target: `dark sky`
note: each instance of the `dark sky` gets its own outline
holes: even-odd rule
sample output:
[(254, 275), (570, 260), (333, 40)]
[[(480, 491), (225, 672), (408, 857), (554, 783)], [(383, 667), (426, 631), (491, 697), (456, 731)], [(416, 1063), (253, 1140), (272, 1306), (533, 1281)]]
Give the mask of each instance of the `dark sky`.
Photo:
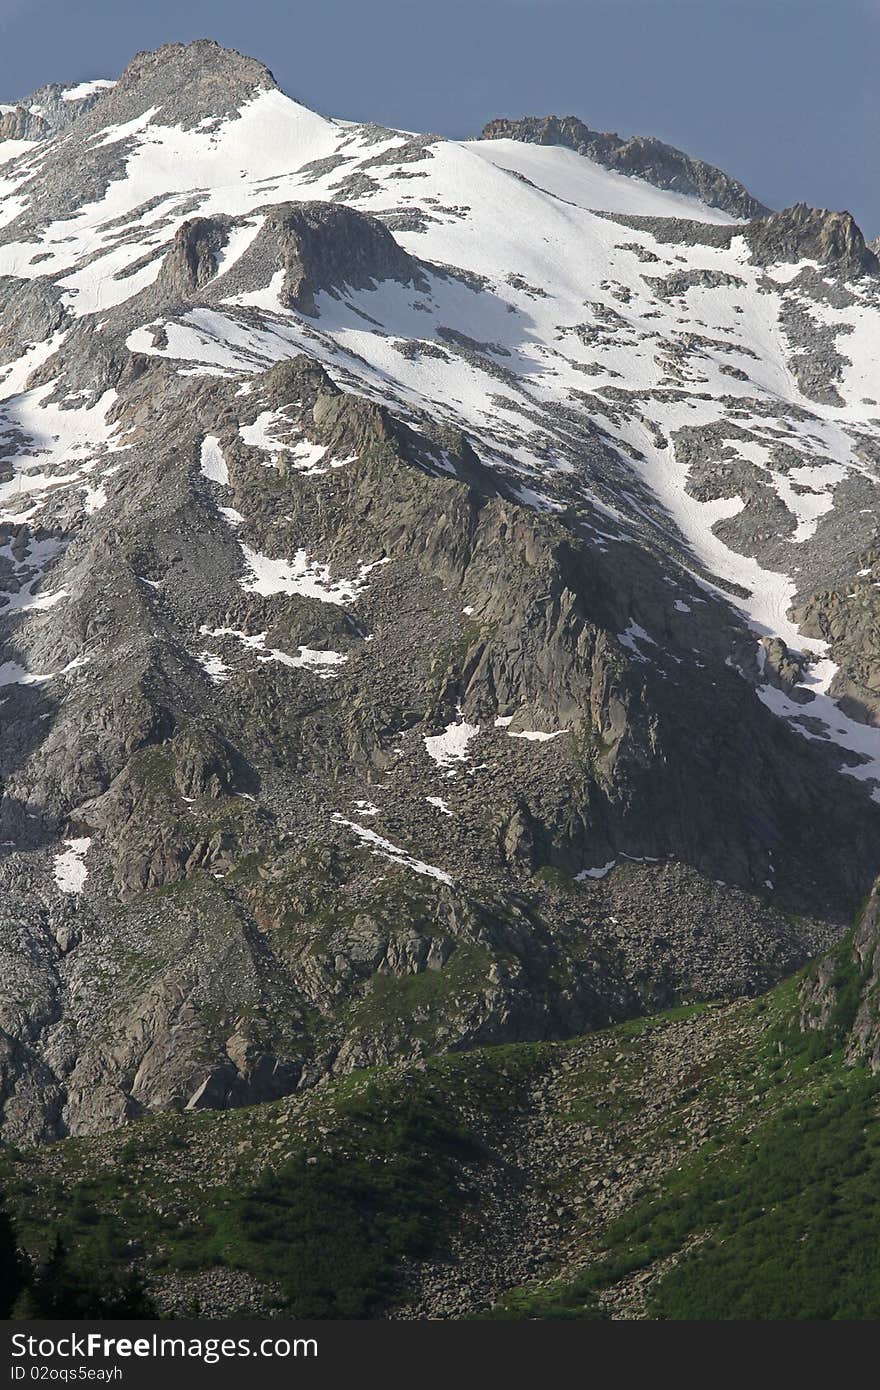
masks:
[(868, 237), (880, 233), (880, 0), (305, 0), (0, 0), (0, 101), (22, 97), (44, 82), (117, 75), (136, 50), (206, 36), (263, 59), (288, 93), (325, 113), (455, 136), (475, 133), (495, 115), (577, 114), (594, 128), (655, 135), (721, 166), (772, 206), (799, 201), (853, 211)]

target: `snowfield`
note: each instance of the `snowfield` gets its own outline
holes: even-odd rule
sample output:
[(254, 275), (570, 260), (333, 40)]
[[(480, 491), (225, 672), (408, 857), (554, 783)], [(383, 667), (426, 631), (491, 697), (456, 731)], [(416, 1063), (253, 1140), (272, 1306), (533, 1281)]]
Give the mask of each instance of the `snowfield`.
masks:
[[(260, 90), (230, 115), (189, 128), (167, 123), (161, 106), (98, 130), (88, 148), (118, 157), (105, 188), (64, 216), (40, 226), (32, 177), (64, 142), (0, 145), (0, 224), (9, 234), (0, 248), (0, 276), (55, 282), (71, 315), (95, 320), (125, 304), (136, 317), (125, 338), (129, 352), (164, 357), (178, 372), (243, 378), (302, 350), (417, 425), (423, 417), (464, 430), (483, 462), (500, 470), (513, 494), (537, 509), (586, 506), (599, 548), (647, 535), (670, 554), (669, 566), (741, 611), (758, 636), (777, 636), (810, 660), (798, 702), (767, 685), (756, 696), (805, 736), (804, 712), (823, 723), (827, 739), (864, 760), (844, 770), (880, 787), (880, 731), (844, 717), (816, 674), (828, 660), (827, 644), (800, 631), (789, 611), (845, 486), (877, 486), (880, 383), (880, 311), (876, 283), (853, 279), (826, 301), (802, 293), (803, 279), (823, 269), (810, 259), (760, 267), (737, 220), (697, 199), (607, 170), (569, 149), (516, 142), (429, 140), (318, 115), (276, 90)], [(0, 368), (0, 433), (9, 465), (0, 487), (0, 520), (31, 525), (69, 489), (89, 516), (108, 504), (106, 481), (127, 446), (113, 424), (114, 391), (93, 401), (57, 399), (54, 383), (28, 385), (72, 330), (70, 317), (54, 337), (26, 345)], [(266, 264), (243, 289), (239, 276), (274, 204), (339, 199), (384, 221), (421, 270), (421, 287), (394, 281), (318, 294), (316, 317), (296, 313), (279, 301), (286, 269)], [(182, 221), (221, 214), (239, 220), (215, 261), (210, 303), (157, 319), (147, 297)], [(299, 596), (342, 607), (355, 604), (368, 583), (369, 564), (347, 579), (304, 550), (273, 558), (241, 541), (243, 591), (262, 596)], [(345, 465), (304, 434), (297, 438), (283, 412), (265, 410), (238, 431), (241, 441), (276, 469), (283, 451), (291, 468), (312, 476)], [(842, 359), (834, 396), (805, 395), (797, 368), (812, 332), (825, 334)], [(789, 529), (773, 551), (741, 541), (756, 491), (777, 501)], [(448, 773), (467, 763), (476, 728), (462, 720), (424, 741), (427, 756)], [(696, 488), (682, 431), (718, 429), (716, 486)], [(229, 487), (228, 467), (217, 435), (203, 436), (200, 473), (216, 487)], [(330, 674), (342, 655), (299, 648), (299, 655), (265, 651), (259, 657)], [(653, 660), (660, 640), (633, 619), (617, 639), (640, 663)], [(65, 592), (39, 589), (36, 575), (17, 590), (13, 608), (48, 607)], [(666, 239), (659, 223), (637, 219), (680, 219), (727, 235)], [(102, 80), (68, 88), (65, 102), (101, 94), (100, 112), (114, 83)], [(209, 650), (201, 658), (212, 681), (228, 679), (222, 658)], [(510, 737), (544, 743), (564, 733), (521, 730)], [(722, 481), (721, 462), (750, 482)], [(246, 524), (234, 508), (222, 507), (230, 527)], [(805, 315), (807, 343), (791, 339)]]

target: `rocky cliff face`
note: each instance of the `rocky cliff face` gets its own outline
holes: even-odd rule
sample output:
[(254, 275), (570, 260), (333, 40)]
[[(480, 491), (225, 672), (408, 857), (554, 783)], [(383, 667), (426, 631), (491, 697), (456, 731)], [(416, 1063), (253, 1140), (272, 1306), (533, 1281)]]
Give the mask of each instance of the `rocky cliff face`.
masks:
[(877, 275), (880, 271), (876, 254), (867, 246), (860, 230), (849, 213), (812, 209), (802, 203), (753, 222), (746, 234), (754, 258), (759, 264), (768, 265), (785, 261), (794, 264), (808, 259), (833, 268), (845, 277), (856, 277), (863, 274)]
[(830, 953), (821, 959), (808, 977), (801, 992), (802, 1027), (808, 1031), (832, 1027), (849, 1064), (864, 1063), (875, 1073), (880, 1071), (880, 880), (874, 884), (858, 916), (854, 931)]
[(493, 141), (458, 144), (324, 119), (285, 98), (261, 64), (207, 44), (144, 54), (56, 139), (47, 137), (9, 164), (0, 237), (0, 679), (1, 1091), (4, 1131), (17, 1141), (96, 1133), (149, 1112), (265, 1102), (352, 1069), (489, 1043), (566, 1036), (675, 1001), (752, 994), (831, 946), (878, 871), (880, 748), (863, 712), (874, 686), (865, 564), (876, 536), (876, 264), (848, 218), (801, 209), (735, 223), (746, 195), (689, 160), (690, 175), (658, 172), (635, 214), (614, 204), (591, 152), (564, 197), (495, 165)]

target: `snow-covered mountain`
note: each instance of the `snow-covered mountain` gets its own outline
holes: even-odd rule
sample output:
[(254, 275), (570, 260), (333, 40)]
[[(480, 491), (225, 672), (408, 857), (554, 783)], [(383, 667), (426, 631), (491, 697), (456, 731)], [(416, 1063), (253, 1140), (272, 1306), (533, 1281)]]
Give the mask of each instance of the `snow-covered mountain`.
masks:
[(152, 1108), (234, 1104), (284, 1093), (333, 1071), (433, 1049), (577, 1030), (664, 999), (741, 992), (777, 977), (835, 936), (880, 859), (880, 545), (880, 267), (849, 215), (801, 206), (770, 214), (733, 179), (656, 141), (600, 136), (573, 120), (492, 122), (481, 139), (457, 142), (320, 116), (283, 94), (261, 64), (206, 42), (139, 55), (119, 80), (52, 89), (0, 114), (0, 549), (3, 808), (4, 1116), (10, 1133), (36, 1137), (94, 1130)]

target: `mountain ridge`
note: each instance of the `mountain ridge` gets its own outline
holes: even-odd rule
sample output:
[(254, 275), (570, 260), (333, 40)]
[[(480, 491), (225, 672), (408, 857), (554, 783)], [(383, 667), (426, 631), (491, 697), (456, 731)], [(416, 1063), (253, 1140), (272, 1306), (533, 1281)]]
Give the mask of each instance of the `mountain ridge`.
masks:
[(3, 1116), (9, 1135), (28, 1141), (93, 1134), (153, 1110), (255, 1105), (357, 1068), (483, 1044), (567, 1035), (678, 1001), (756, 993), (831, 945), (876, 877), (880, 780), (875, 665), (856, 649), (876, 610), (878, 442), (872, 337), (877, 320), (877, 263), (849, 217), (798, 207), (745, 220), (705, 201), (716, 171), (692, 173), (694, 193), (608, 169), (594, 155), (508, 136), (463, 143), (326, 119), (283, 96), (263, 64), (199, 42), (143, 55), (55, 138), (37, 141), (2, 165), (0, 244), (2, 331), (3, 832), (7, 967)]
[(751, 195), (743, 185), (719, 169), (652, 137), (637, 136), (622, 138), (615, 133), (593, 131), (575, 116), (549, 117), (495, 118), (484, 126), (480, 139), (511, 139), (544, 145), (561, 145), (588, 156), (604, 166), (624, 174), (642, 177), (659, 187), (694, 194), (704, 201), (740, 218), (752, 218), (766, 215), (770, 210)]

